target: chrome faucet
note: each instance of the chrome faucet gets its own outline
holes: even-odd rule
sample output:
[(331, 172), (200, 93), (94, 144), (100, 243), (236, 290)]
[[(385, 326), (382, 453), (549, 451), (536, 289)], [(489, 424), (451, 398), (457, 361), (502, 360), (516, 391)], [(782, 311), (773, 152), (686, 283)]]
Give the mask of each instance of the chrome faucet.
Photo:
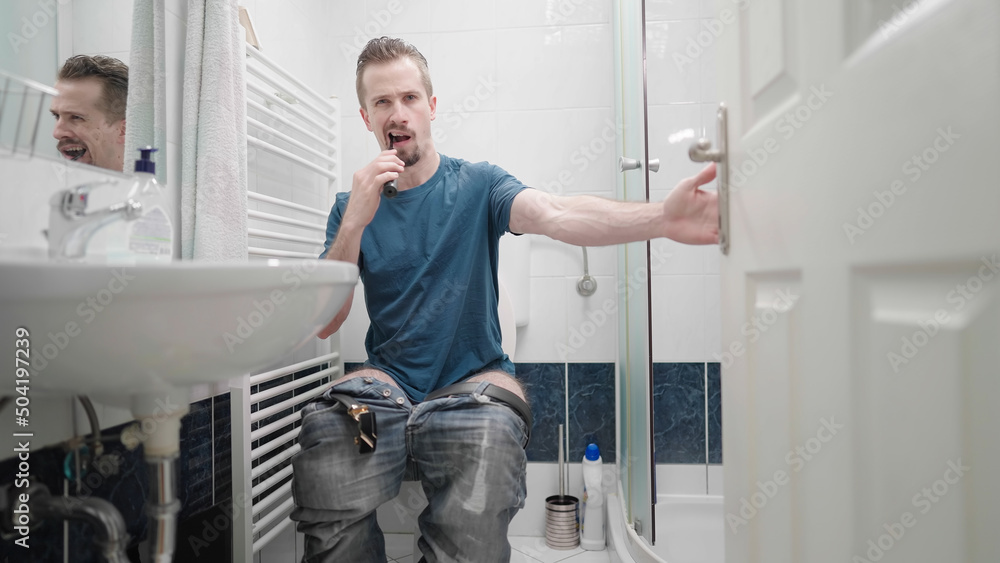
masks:
[(123, 202), (112, 205), (104, 209), (87, 213), (87, 204), (90, 191), (103, 184), (117, 183), (113, 181), (102, 181), (77, 186), (54, 194), (50, 201), (50, 212), (49, 227), (46, 233), (49, 244), (49, 258), (56, 260), (69, 260), (83, 258), (89, 241), (96, 231), (118, 220), (132, 221), (142, 215), (142, 205), (131, 198)]

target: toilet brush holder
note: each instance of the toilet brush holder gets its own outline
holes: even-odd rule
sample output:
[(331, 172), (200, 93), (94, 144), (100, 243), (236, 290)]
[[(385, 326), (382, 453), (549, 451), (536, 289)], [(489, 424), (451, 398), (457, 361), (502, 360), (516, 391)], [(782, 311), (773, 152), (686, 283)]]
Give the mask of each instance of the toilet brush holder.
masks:
[(565, 494), (565, 482), (563, 438), (563, 426), (559, 424), (558, 431), (559, 444), (558, 453), (559, 477), (559, 495), (549, 496), (546, 500), (546, 528), (545, 533), (546, 543), (551, 549), (566, 550), (573, 549), (579, 546), (579, 524), (578, 511), (579, 499)]

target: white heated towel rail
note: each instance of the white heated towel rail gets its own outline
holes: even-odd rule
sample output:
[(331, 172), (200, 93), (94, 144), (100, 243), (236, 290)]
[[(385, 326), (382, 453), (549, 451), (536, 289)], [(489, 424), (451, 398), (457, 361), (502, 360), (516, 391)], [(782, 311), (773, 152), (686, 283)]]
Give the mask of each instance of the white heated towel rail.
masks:
[[(341, 118), (339, 101), (321, 96), (248, 44), (247, 49), (248, 207), (249, 259), (315, 259), (323, 248), (327, 215), (340, 181), (339, 131)], [(291, 524), (289, 514), (293, 507), (290, 459), (298, 452), (299, 412), (303, 405), (323, 392), (342, 372), (343, 364), (339, 352), (339, 335), (324, 341), (318, 341), (288, 358), (280, 359), (266, 372), (247, 376), (232, 386), (233, 491), (234, 510), (233, 561), (250, 562), (277, 537), (284, 537)]]

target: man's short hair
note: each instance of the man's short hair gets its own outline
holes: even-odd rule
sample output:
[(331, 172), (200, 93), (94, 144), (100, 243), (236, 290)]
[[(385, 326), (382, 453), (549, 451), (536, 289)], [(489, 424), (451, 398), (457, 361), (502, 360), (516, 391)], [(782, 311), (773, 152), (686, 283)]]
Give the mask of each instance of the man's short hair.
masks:
[(115, 58), (101, 55), (92, 56), (88, 55), (77, 55), (67, 59), (58, 74), (58, 80), (79, 80), (89, 78), (96, 78), (102, 83), (102, 95), (98, 108), (105, 116), (109, 124), (125, 119), (128, 93), (128, 67), (121, 61)]
[(388, 63), (403, 58), (408, 58), (415, 63), (420, 72), (423, 84), (429, 97), (433, 96), (433, 90), (426, 59), (412, 44), (400, 39), (383, 36), (369, 41), (364, 48), (358, 58), (356, 73), (356, 90), (361, 107), (367, 107), (364, 98), (362, 79), (365, 69), (371, 64), (379, 64)]

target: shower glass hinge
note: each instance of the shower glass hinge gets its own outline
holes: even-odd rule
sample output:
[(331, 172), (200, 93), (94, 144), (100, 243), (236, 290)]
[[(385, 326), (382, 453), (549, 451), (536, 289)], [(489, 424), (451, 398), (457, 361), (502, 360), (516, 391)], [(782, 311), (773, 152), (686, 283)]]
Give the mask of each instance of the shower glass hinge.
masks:
[(633, 523), (634, 529), (637, 535), (642, 536), (642, 525), (641, 520), (637, 519)]

